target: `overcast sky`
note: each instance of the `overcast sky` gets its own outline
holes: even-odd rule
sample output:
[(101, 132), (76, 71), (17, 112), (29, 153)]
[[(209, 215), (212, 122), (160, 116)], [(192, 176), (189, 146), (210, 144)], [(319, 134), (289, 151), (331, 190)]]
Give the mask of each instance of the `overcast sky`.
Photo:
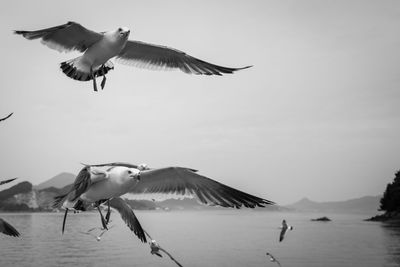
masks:
[[(282, 204), (288, 204), (305, 196), (317, 201), (341, 200), (369, 195), (381, 194), (400, 166), (400, 2), (396, 1), (177, 1), (3, 1), (0, 11), (1, 54), (0, 77), (0, 118), (14, 111), (14, 116), (0, 124), (0, 179), (15, 177), (37, 184), (65, 171), (77, 174), (81, 167), (80, 163), (100, 163), (118, 161), (148, 164), (151, 168), (175, 165), (194, 168), (213, 179)], [(130, 39), (170, 46), (207, 61), (229, 67), (254, 66), (248, 69), (220, 77), (187, 75), (179, 71), (153, 71), (115, 64), (115, 69), (109, 73), (105, 90), (95, 93), (90, 82), (79, 82), (68, 78), (59, 69), (59, 62), (76, 57), (78, 53), (59, 53), (44, 46), (38, 41), (30, 41), (13, 34), (12, 30), (35, 30), (63, 24), (70, 20), (96, 31), (113, 30), (124, 25), (131, 29)]]

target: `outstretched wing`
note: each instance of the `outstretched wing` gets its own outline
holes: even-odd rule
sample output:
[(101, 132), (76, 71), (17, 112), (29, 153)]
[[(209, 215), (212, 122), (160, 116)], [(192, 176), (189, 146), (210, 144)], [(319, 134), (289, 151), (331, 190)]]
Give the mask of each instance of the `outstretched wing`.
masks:
[(0, 218), (0, 232), (10, 236), (18, 237), (20, 235), (18, 231), (11, 225), (4, 220)]
[(137, 41), (128, 41), (123, 50), (116, 56), (120, 63), (151, 69), (179, 69), (184, 72), (190, 74), (219, 75), (226, 73), (232, 73), (235, 71), (251, 67), (252, 66), (248, 66), (240, 68), (232, 68), (215, 65), (196, 58), (178, 50), (164, 46), (160, 46)]
[(9, 179), (1, 181), (0, 180), (0, 185), (2, 185), (13, 181), (17, 179), (18, 178), (11, 178), (13, 179)]
[(138, 166), (139, 165), (129, 164), (131, 163), (119, 162), (115, 162), (111, 163), (99, 164), (91, 165), (85, 164), (83, 165), (94, 167), (104, 167), (108, 166), (112, 167), (121, 166), (131, 168), (136, 168), (137, 170)]
[(171, 260), (175, 262), (178, 266), (183, 267), (175, 258), (174, 260), (174, 257), (164, 249), (161, 247), (159, 247), (160, 251), (162, 251), (167, 255), (169, 256)]
[(113, 198), (109, 200), (109, 203), (111, 207), (117, 210), (120, 214), (122, 218), (127, 225), (141, 241), (145, 243), (147, 242), (146, 237), (144, 231), (130, 206), (123, 200), (121, 198), (117, 197), (118, 198)]
[(13, 112), (11, 113), (5, 117), (4, 118), (0, 118), (0, 121), (3, 121), (7, 119), (13, 115)]
[(127, 197), (131, 197), (137, 199), (150, 199), (154, 198), (158, 200), (162, 200), (172, 198), (197, 197), (201, 203), (209, 205), (218, 205), (224, 207), (234, 207), (239, 208), (242, 206), (253, 208), (257, 206), (262, 207), (265, 205), (274, 204), (272, 201), (257, 197), (233, 188), (201, 175), (197, 174), (194, 170), (180, 167), (169, 167), (165, 168), (143, 171), (140, 174), (140, 181), (134, 185), (129, 189)]
[(102, 34), (87, 29), (81, 25), (77, 23), (73, 22), (68, 22), (68, 23), (61, 25), (45, 29), (34, 31), (26, 31), (18, 30), (13, 32), (22, 36), (29, 40), (41, 39), (42, 43), (53, 49), (54, 49), (60, 52), (68, 52), (73, 50), (77, 50), (83, 52), (89, 47), (100, 40), (103, 36)]

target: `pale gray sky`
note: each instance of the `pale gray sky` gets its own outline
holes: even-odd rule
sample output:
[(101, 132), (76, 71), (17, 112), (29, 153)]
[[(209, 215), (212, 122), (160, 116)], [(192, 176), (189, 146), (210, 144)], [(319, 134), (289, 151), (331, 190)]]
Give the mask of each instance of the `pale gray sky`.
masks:
[[(178, 165), (199, 169), (201, 173), (229, 185), (283, 204), (293, 202), (304, 196), (319, 201), (337, 200), (381, 194), (400, 166), (400, 33), (400, 1), (175, 1), (25, 1), (3, 1), (0, 13), (1, 52), (0, 79), (0, 118), (14, 111), (14, 116), (0, 124), (0, 178), (16, 177), (37, 184), (63, 171), (77, 173), (81, 167), (79, 163), (101, 163), (115, 161), (146, 163), (151, 167)], [(77, 53), (61, 54), (44, 46), (38, 41), (28, 41), (12, 33), (12, 29), (35, 30), (65, 23), (70, 20), (78, 22), (90, 29), (100, 31), (126, 26), (131, 29), (130, 39), (170, 46), (212, 63), (230, 67), (255, 65), (250, 69), (221, 77), (187, 75), (179, 71), (157, 72), (115, 64), (115, 70), (109, 73), (105, 90), (95, 94), (91, 83), (78, 82), (68, 78), (59, 70), (59, 63), (77, 56)]]

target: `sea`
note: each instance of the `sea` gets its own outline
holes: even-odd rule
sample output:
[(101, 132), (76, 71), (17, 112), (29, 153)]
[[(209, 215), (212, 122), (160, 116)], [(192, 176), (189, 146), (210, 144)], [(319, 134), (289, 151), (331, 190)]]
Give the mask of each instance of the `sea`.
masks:
[[(282, 266), (304, 267), (339, 266), (365, 267), (390, 266), (400, 266), (400, 226), (392, 223), (372, 222), (363, 221), (369, 216), (361, 214), (331, 214), (284, 212), (272, 212), (256, 210), (222, 210), (180, 211), (134, 211), (142, 226), (159, 244), (184, 266), (202, 267), (211, 266), (221, 267), (244, 266), (279, 266), (276, 262), (272, 262), (265, 252), (271, 253)], [(102, 235), (99, 242), (96, 237), (102, 229), (92, 230), (93, 235), (86, 234), (88, 230), (101, 225), (98, 213), (88, 212), (68, 215), (65, 233), (61, 234), (63, 213), (1, 213), (0, 217), (12, 224), (21, 233), (21, 237), (17, 238), (0, 235), (0, 266), (125, 266), (177, 266), (168, 256), (160, 257), (150, 254), (149, 244), (143, 243), (129, 230), (116, 211), (111, 216), (110, 229)], [(284, 218), (295, 229), (288, 231), (283, 241), (279, 242), (280, 225)], [(328, 215), (332, 222), (315, 222), (310, 219)]]

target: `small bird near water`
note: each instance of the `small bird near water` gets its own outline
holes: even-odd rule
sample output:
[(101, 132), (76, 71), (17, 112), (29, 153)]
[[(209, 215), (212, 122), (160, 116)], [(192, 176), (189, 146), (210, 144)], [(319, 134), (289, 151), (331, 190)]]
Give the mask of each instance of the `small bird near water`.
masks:
[(60, 52), (78, 51), (84, 54), (78, 57), (61, 63), (60, 67), (67, 76), (73, 79), (81, 81), (86, 81), (93, 80), (93, 85), (94, 91), (97, 91), (96, 77), (104, 76), (100, 86), (103, 90), (106, 80), (105, 75), (115, 67), (110, 59), (115, 57), (119, 62), (134, 66), (152, 69), (179, 69), (187, 74), (220, 75), (233, 72), (251, 67), (249, 66), (238, 68), (225, 67), (217, 65), (198, 59), (178, 50), (164, 46), (156, 45), (143, 42), (128, 40), (131, 31), (126, 27), (121, 27), (115, 30), (103, 32), (97, 32), (90, 30), (75, 22), (69, 22), (62, 25), (34, 31), (16, 30), (14, 33), (22, 36), (29, 40), (40, 39), (43, 44)]
[(288, 230), (293, 230), (293, 227), (288, 225), (286, 222), (286, 220), (283, 220), (282, 223), (280, 235), (279, 240), (279, 242), (283, 241), (285, 234), (287, 231)]
[(266, 255), (270, 257), (270, 261), (273, 262), (277, 263), (279, 265), (277, 266), (281, 266), (280, 262), (271, 254), (268, 252), (266, 252)]

